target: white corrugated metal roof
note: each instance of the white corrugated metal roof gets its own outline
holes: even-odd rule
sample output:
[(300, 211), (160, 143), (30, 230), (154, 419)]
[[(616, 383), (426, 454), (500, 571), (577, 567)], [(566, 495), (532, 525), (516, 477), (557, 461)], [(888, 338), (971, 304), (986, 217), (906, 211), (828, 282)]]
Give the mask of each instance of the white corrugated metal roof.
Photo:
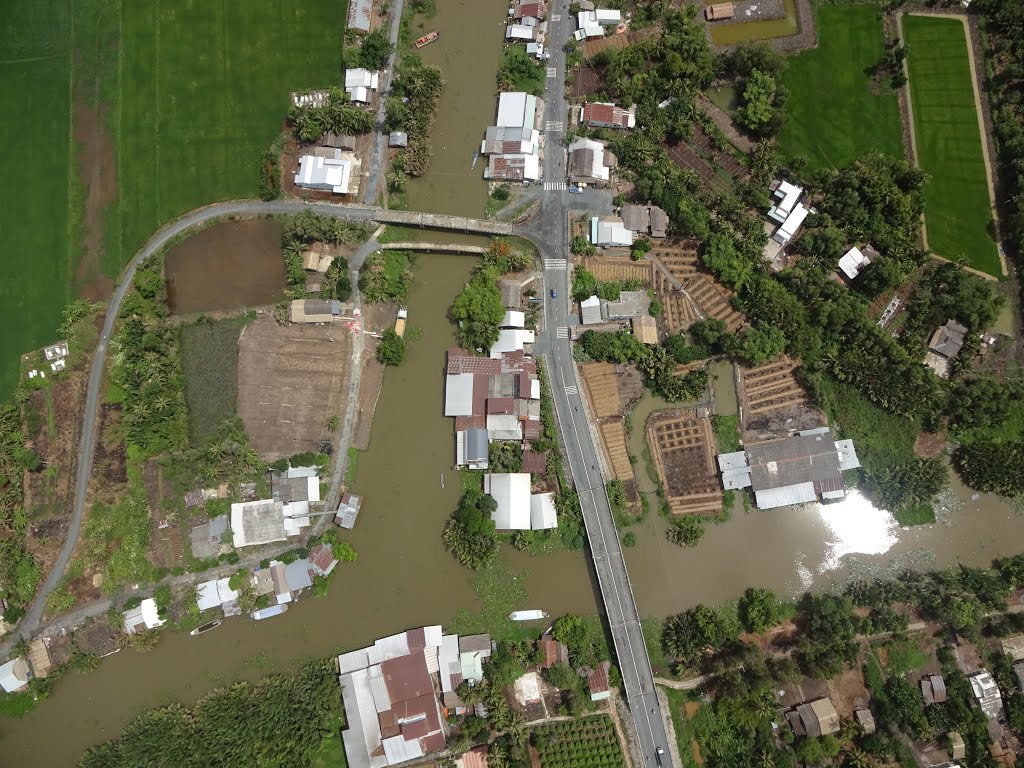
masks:
[(531, 515), (531, 526), (532, 530), (552, 529), (557, 527), (557, 515), (552, 493), (544, 493), (540, 494), (533, 494), (530, 499)]
[(525, 312), (514, 310), (506, 310), (505, 314), (499, 326), (501, 328), (516, 328), (521, 329), (525, 327)]
[(221, 604), (218, 592), (216, 579), (200, 583), (197, 587), (198, 593), (197, 604), (201, 612), (202, 611), (217, 607)]
[(458, 635), (444, 635), (439, 653), (439, 665), (442, 691), (447, 692), (453, 691), (454, 687), (450, 676), (453, 663), (458, 670), (459, 662)]
[(838, 265), (840, 270), (851, 280), (857, 277), (861, 270), (867, 266), (870, 262), (864, 254), (857, 247), (853, 247), (840, 258)]
[(285, 471), (284, 476), (289, 478), (318, 477), (319, 467), (315, 466), (305, 466), (303, 467), (290, 467)]
[(817, 497), (812, 481), (792, 485), (755, 491), (756, 504), (757, 509), (768, 509), (816, 501)]
[(375, 665), (368, 670), (368, 682), (373, 699), (376, 713), (386, 712), (391, 709), (392, 704), (383, 675), (382, 670), (380, 665)]
[(835, 441), (835, 445), (839, 459), (839, 467), (840, 471), (846, 471), (852, 469), (859, 468), (861, 465), (854, 446), (853, 440), (847, 439)]
[(488, 438), (491, 440), (521, 440), (523, 436), (522, 431), (522, 424), (519, 419), (515, 414), (490, 414), (486, 418)]
[(471, 372), (461, 374), (447, 374), (445, 390), (445, 416), (465, 416), (472, 415), (473, 403), (473, 382), (474, 376)]
[(526, 473), (501, 473), (484, 475), (484, 491), (493, 497), (499, 505), (492, 516), (498, 530), (529, 530), (531, 526), (530, 474)]
[(503, 353), (508, 352), (520, 351), (524, 349), (525, 344), (532, 344), (536, 341), (534, 331), (522, 329), (503, 329), (499, 331), (499, 336), (497, 342), (490, 348), (489, 355), (492, 359), (499, 359)]
[(401, 734), (384, 740), (382, 742), (384, 750), (388, 763), (392, 765), (421, 757), (424, 755), (418, 738), (407, 742)]

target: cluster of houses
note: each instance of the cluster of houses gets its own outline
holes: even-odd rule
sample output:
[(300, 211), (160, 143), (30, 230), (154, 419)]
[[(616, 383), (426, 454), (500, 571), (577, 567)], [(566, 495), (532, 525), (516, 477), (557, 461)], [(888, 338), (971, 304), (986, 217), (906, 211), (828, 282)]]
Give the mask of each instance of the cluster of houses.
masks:
[(573, 37), (579, 41), (594, 38), (604, 37), (609, 30), (613, 30), (619, 27), (623, 21), (621, 11), (614, 9), (605, 9), (595, 8), (593, 2), (583, 2), (579, 4), (580, 9), (577, 15), (577, 29)]
[(621, 207), (619, 215), (591, 216), (589, 232), (589, 241), (593, 246), (603, 248), (630, 248), (638, 236), (659, 239), (667, 237), (668, 217), (664, 210), (654, 205), (625, 204)]
[(456, 447), (456, 466), (474, 469), (487, 469), (487, 443), (498, 440), (526, 443), (541, 436), (540, 408), (540, 385), (535, 362), (521, 349), (502, 352), (486, 358), (472, 355), (460, 349), (450, 349), (447, 353), (444, 415), (455, 417)]
[[(440, 625), (421, 627), (377, 640), (373, 645), (337, 656), (338, 675), (347, 728), (342, 734), (348, 765), (352, 768), (383, 768), (422, 758), (445, 749), (451, 717), (471, 714), (457, 692), (462, 685), (477, 686), (484, 678), (484, 664), (496, 648), (488, 634), (469, 635), (445, 634)], [(537, 673), (558, 663), (568, 663), (568, 649), (546, 633), (539, 642), (543, 661), (514, 682), (511, 690), (519, 704), (525, 706), (541, 700), (544, 684)], [(610, 698), (608, 679), (609, 664), (605, 661), (595, 669), (581, 668), (576, 672), (587, 681), (593, 702)], [(472, 752), (460, 758), (463, 767), (486, 766), (486, 757)], [(477, 703), (471, 713), (486, 718), (488, 713), (484, 703)]]
[(531, 493), (531, 475), (543, 475), (546, 469), (546, 456), (529, 449), (530, 442), (541, 437), (540, 401), (541, 390), (536, 363), (528, 356), (533, 340), (533, 332), (523, 328), (525, 313), (510, 309), (503, 320), (499, 338), (486, 357), (477, 356), (460, 349), (451, 349), (447, 351), (444, 414), (455, 418), (456, 467), (487, 471), (489, 464), (489, 447), (491, 442), (515, 442), (523, 446), (522, 472), (484, 475), (484, 490), (497, 501), (492, 517), (499, 530), (549, 529), (558, 526), (552, 493)]
[(506, 27), (505, 38), (508, 43), (525, 43), (527, 52), (537, 58), (549, 58), (550, 54), (545, 54), (544, 47), (547, 25), (545, 21), (547, 13), (547, 3), (537, 0), (521, 0), (509, 7), (509, 23)]
[(768, 219), (776, 225), (771, 239), (780, 246), (785, 246), (792, 239), (803, 223), (806, 217), (815, 210), (803, 204), (805, 192), (803, 188), (790, 183), (784, 180), (774, 180), (770, 186), (773, 204), (767, 214)]
[(584, 329), (603, 331), (616, 331), (621, 329), (623, 323), (628, 322), (635, 337), (644, 344), (658, 344), (657, 322), (650, 314), (650, 297), (646, 291), (638, 291), (620, 291), (618, 300), (610, 301), (594, 295), (580, 302), (580, 320)]
[(488, 156), (488, 164), (484, 172), (484, 179), (503, 181), (534, 182), (541, 179), (541, 138), (537, 126), (541, 117), (538, 108), (538, 98), (524, 92), (504, 92), (499, 95), (497, 114), (495, 124), (487, 128), (479, 153)]
[(339, 679), (348, 728), (342, 734), (348, 765), (354, 768), (381, 768), (406, 762), (445, 749), (448, 709), (457, 712), (462, 705), (455, 691), (463, 682), (478, 683), (483, 679), (483, 662), (493, 652), (489, 635), (460, 636), (443, 634), (441, 626), (435, 625), (415, 629), (380, 639), (371, 646), (340, 655), (337, 659)]
[(798, 432), (786, 438), (748, 445), (738, 452), (719, 454), (717, 458), (723, 486), (726, 490), (750, 488), (755, 495), (755, 506), (759, 509), (769, 509), (817, 501), (833, 501), (845, 498), (845, 485), (842, 472), (860, 467), (860, 463), (852, 440), (835, 440), (827, 426)]
[[(53, 373), (58, 373), (65, 370), (69, 351), (67, 340), (63, 340), (47, 346), (43, 350), (43, 357)], [(34, 368), (27, 372), (28, 379), (46, 379), (46, 371)]]

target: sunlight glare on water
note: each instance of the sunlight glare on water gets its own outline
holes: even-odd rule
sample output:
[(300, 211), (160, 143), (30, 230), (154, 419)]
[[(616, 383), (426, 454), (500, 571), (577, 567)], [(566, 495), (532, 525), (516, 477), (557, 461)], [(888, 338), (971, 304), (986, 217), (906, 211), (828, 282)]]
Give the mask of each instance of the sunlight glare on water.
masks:
[(817, 510), (828, 531), (825, 556), (818, 570), (819, 575), (840, 568), (842, 558), (848, 554), (883, 555), (898, 542), (897, 530), (899, 526), (894, 517), (887, 511), (877, 508), (859, 491), (853, 490), (841, 502), (817, 505)]

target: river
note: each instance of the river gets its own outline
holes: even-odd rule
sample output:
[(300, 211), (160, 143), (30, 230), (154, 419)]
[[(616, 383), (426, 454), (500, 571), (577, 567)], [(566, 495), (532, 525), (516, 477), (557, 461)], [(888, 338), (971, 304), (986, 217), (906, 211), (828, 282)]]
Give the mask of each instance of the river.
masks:
[(496, 71), (507, 21), (508, 3), (504, 0), (439, 0), (436, 16), (427, 19), (417, 16), (413, 22), (413, 34), (417, 37), (432, 29), (441, 32), (438, 41), (419, 50), (424, 62), (440, 67), (448, 80), (440, 100), (433, 132), (433, 158), (427, 175), (409, 182), (409, 209), (478, 217), (483, 216), (487, 190), (482, 177), (487, 158), (481, 157), (472, 169), (474, 153), (479, 149), (487, 126), (493, 123), (497, 101)]
[[(147, 655), (128, 650), (105, 659), (97, 671), (61, 679), (53, 696), (20, 721), (0, 719), (3, 765), (72, 766), (87, 746), (116, 736), (139, 711), (174, 700), (190, 703), (217, 685), (287, 669), (311, 657), (322, 657), (416, 625), (447, 622), (460, 607), (475, 608), (469, 576), (443, 549), (440, 532), (459, 495), (457, 477), (453, 472), (453, 425), (441, 415), (444, 350), (454, 343), (445, 312), (476, 262), (468, 256), (422, 255), (408, 304), (411, 326), (422, 328), (423, 337), (411, 344), (403, 367), (386, 371), (368, 452), (361, 456), (355, 488), (366, 500), (351, 541), (360, 555), (356, 563), (343, 564), (327, 598), (303, 598), (283, 617), (259, 623), (235, 619), (199, 639), (166, 632), (159, 646)], [(860, 565), (884, 572), (905, 564), (940, 566), (963, 562), (986, 565), (993, 557), (1024, 549), (1024, 521), (999, 500), (984, 495), (975, 501), (954, 481), (955, 495), (967, 502), (934, 525), (901, 531), (888, 514), (874, 509), (855, 493), (840, 504), (736, 513), (729, 522), (710, 526), (698, 549), (684, 550), (664, 539), (665, 522), (654, 511), (635, 529), (639, 543), (625, 555), (642, 616), (665, 616), (698, 602), (713, 603), (735, 598), (748, 585), (766, 586), (791, 596), (808, 587), (826, 588), (846, 576), (852, 554)], [(441, 30), (441, 41), (422, 50), (426, 61), (443, 65), (448, 81), (435, 132), (435, 152), (431, 173), (409, 185), (411, 208), (479, 216), (485, 196), (480, 167), (470, 172), (471, 157), (494, 111), (494, 76), (506, 3), (497, 1), (446, 0), (425, 28)], [(595, 591), (583, 551), (532, 558), (504, 547), (502, 555), (516, 571), (528, 569), (529, 607), (559, 613), (597, 611)], [(716, 407), (722, 414), (736, 411), (728, 364), (714, 384)], [(649, 399), (634, 411), (634, 442), (647, 414), (665, 405)], [(440, 474), (450, 478), (441, 489)]]

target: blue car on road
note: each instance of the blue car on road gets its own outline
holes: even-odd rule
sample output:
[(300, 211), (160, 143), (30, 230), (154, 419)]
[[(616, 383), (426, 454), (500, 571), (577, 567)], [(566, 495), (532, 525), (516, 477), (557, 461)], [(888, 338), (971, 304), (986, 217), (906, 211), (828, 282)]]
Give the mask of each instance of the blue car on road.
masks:
[(556, 299), (557, 297), (557, 293), (554, 288), (550, 290), (550, 295), (552, 299)]

